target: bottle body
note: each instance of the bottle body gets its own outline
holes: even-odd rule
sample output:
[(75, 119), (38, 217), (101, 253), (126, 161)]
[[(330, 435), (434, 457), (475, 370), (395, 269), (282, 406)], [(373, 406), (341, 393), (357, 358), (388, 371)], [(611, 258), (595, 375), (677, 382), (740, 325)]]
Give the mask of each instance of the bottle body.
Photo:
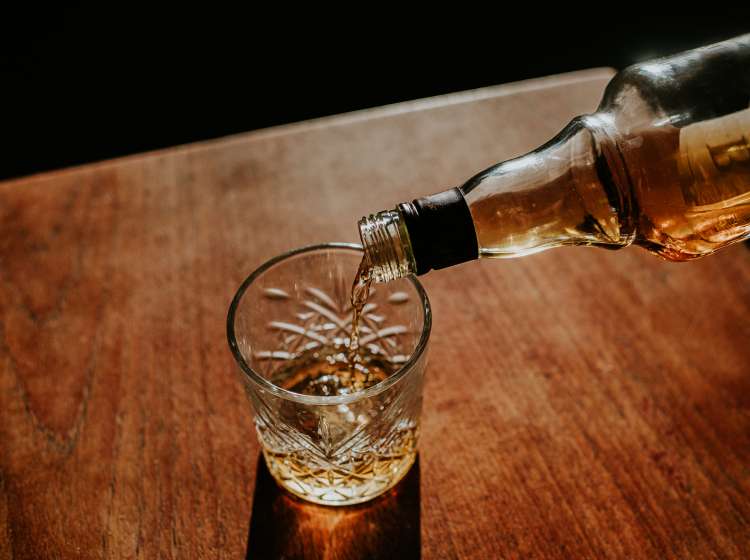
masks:
[[(420, 273), (477, 257), (501, 258), (521, 256), (560, 245), (589, 245), (617, 249), (634, 243), (667, 259), (681, 261), (703, 256), (750, 236), (750, 34), (725, 42), (625, 69), (613, 78), (596, 113), (574, 119), (559, 135), (532, 153), (491, 167), (475, 176), (459, 188), (465, 209), (458, 209), (458, 202), (444, 212), (458, 225), (447, 228), (445, 220), (420, 218), (435, 215), (447, 204), (429, 196), (412, 202), (412, 207), (402, 205), (396, 210), (405, 222), (398, 243), (409, 243), (411, 239), (439, 239), (449, 255), (435, 258), (423, 249), (399, 251), (413, 259), (397, 269)], [(458, 232), (462, 248), (469, 233), (466, 220), (455, 219), (468, 209), (476, 241), (475, 255), (451, 247), (451, 236)]]
[(616, 135), (617, 147), (627, 174), (627, 182), (636, 205), (633, 213), (636, 231), (635, 243), (670, 260), (686, 260), (706, 255), (732, 243), (747, 238), (750, 233), (750, 34), (735, 39), (651, 63), (634, 66), (615, 77), (606, 90), (599, 112), (607, 116)]

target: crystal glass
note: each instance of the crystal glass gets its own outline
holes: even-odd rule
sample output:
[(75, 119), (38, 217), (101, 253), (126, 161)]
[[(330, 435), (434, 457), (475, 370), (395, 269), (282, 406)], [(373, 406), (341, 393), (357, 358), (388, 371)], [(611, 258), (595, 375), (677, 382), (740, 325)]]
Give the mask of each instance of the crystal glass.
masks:
[(389, 366), (390, 376), (366, 388), (332, 395), (306, 394), (294, 391), (295, 375), (302, 358), (324, 361), (346, 351), (349, 341), (352, 316), (350, 289), (363, 254), (360, 246), (348, 244), (327, 244), (298, 249), (270, 260), (250, 275), (240, 287), (230, 307), (228, 317), (228, 337), (231, 350), (240, 367), (244, 387), (254, 409), (257, 433), (269, 471), (283, 488), (305, 500), (328, 505), (347, 505), (367, 501), (390, 489), (408, 472), (416, 456), (424, 374), (431, 323), (430, 305), (424, 290), (414, 276), (375, 286), (363, 311), (360, 332), (360, 348)]

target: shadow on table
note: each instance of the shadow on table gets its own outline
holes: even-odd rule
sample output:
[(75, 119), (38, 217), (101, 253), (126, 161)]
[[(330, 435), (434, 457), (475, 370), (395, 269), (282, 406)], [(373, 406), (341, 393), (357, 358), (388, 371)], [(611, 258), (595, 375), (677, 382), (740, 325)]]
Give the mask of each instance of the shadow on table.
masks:
[(367, 504), (338, 508), (309, 504), (295, 498), (277, 486), (260, 455), (258, 462), (254, 497), (250, 523), (246, 559), (256, 560), (269, 558), (300, 559), (344, 558), (348, 560), (365, 559), (411, 560), (420, 558), (421, 550), (420, 523), (420, 471), (418, 458), (405, 478), (394, 488), (384, 495)]

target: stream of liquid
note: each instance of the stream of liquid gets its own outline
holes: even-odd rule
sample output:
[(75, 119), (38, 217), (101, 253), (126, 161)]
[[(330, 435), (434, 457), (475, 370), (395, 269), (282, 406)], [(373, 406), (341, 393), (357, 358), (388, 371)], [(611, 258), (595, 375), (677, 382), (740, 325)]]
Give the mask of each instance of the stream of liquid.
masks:
[(359, 266), (351, 289), (352, 321), (349, 348), (347, 353), (349, 366), (353, 371), (359, 359), (359, 331), (361, 317), (363, 309), (369, 297), (372, 282), (371, 269), (369, 261), (365, 254)]
[(272, 382), (284, 388), (302, 394), (320, 396), (336, 396), (363, 390), (383, 380), (398, 369), (399, 365), (388, 360), (375, 349), (359, 346), (363, 320), (363, 312), (368, 300), (372, 281), (369, 263), (365, 256), (360, 264), (352, 285), (350, 295), (352, 314), (348, 344), (314, 348), (299, 355), (285, 367), (281, 368), (273, 374)]

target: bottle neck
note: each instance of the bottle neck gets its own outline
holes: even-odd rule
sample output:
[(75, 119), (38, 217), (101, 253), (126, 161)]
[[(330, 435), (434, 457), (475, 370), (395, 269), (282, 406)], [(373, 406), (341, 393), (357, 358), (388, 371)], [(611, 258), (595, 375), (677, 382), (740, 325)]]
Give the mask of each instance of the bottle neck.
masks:
[(524, 156), (495, 165), (469, 180), (461, 187), (401, 204), (394, 210), (375, 214), (359, 222), (361, 240), (371, 265), (375, 282), (384, 282), (410, 274), (420, 274), (480, 257), (503, 258), (528, 255), (548, 248), (565, 245), (590, 245), (617, 249), (631, 243), (634, 236), (631, 212), (630, 190), (616, 144), (608, 127), (606, 115), (593, 115), (574, 120), (556, 137), (540, 148)]
[(607, 129), (605, 116), (594, 115), (575, 119), (561, 133), (539, 149), (518, 158), (501, 163), (486, 170), (465, 183), (461, 188), (469, 206), (479, 242), (481, 258), (505, 258), (529, 255), (549, 248), (567, 245), (583, 245), (619, 248), (631, 243), (633, 235), (630, 211), (629, 187), (624, 182), (619, 153)]

